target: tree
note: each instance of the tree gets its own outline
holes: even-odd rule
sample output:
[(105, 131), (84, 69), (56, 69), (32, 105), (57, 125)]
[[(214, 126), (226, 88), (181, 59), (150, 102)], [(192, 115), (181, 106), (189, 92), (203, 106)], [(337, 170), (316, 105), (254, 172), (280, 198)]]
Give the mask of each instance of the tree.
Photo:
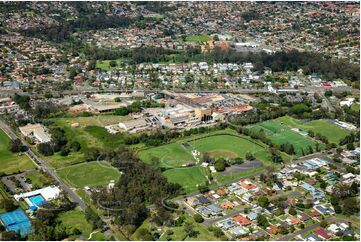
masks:
[(209, 191), (210, 190), (208, 186), (209, 185), (200, 185), (199, 184), (198, 189), (200, 193), (205, 193)]
[(224, 161), (217, 161), (214, 166), (216, 170), (216, 171), (221, 172), (225, 170), (225, 166), (226, 166)]
[(50, 143), (41, 143), (37, 145), (37, 150), (38, 148), (39, 153), (43, 154), (45, 156), (50, 156), (54, 154), (53, 148), (52, 147)]
[(117, 66), (117, 62), (115, 60), (111, 60), (109, 63), (109, 66), (112, 67), (116, 67)]
[(325, 228), (329, 225), (328, 224), (326, 220), (322, 220), (320, 224), (321, 227)]
[(328, 91), (325, 91), (324, 95), (327, 97), (331, 97), (333, 94), (334, 93), (330, 90), (326, 90)]
[(246, 159), (250, 161), (254, 160), (255, 158), (252, 153), (248, 152), (246, 154)]
[(187, 236), (193, 238), (193, 237), (197, 237), (199, 233), (199, 231), (194, 230), (194, 225), (193, 227), (192, 223), (188, 222), (185, 222), (184, 227), (184, 231)]
[(73, 141), (70, 146), (72, 150), (76, 152), (80, 150), (81, 148), (81, 144), (77, 141)]
[(262, 227), (264, 228), (268, 226), (269, 224), (268, 220), (267, 220), (266, 216), (262, 215), (264, 214), (259, 214), (257, 217), (257, 224)]
[(2, 207), (8, 212), (10, 212), (18, 208), (18, 206), (14, 204), (14, 202), (10, 199), (5, 199), (0, 203), (2, 203)]
[(267, 207), (269, 204), (269, 199), (267, 197), (263, 196), (262, 196), (258, 198), (258, 204), (262, 207)]
[(354, 150), (355, 148), (354, 144), (352, 143), (348, 143), (346, 147), (348, 151), (349, 150)]
[(13, 153), (24, 152), (27, 150), (26, 146), (23, 145), (20, 139), (16, 138), (18, 139), (12, 140), (10, 142), (9, 150)]
[(197, 222), (198, 223), (202, 223), (204, 220), (202, 216), (200, 214), (196, 213), (193, 217), (196, 223)]
[(359, 203), (355, 197), (349, 197), (345, 199), (344, 199), (342, 203), (342, 210), (345, 215), (354, 215), (354, 214), (358, 213), (359, 209)]
[(289, 214), (295, 216), (297, 214), (297, 210), (293, 207), (291, 207), (288, 212)]

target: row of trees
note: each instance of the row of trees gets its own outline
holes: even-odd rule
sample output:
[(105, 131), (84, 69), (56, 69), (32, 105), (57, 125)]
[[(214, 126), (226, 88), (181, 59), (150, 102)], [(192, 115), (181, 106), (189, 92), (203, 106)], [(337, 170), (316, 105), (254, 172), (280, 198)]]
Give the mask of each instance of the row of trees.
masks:
[(45, 28), (41, 27), (34, 27), (23, 30), (22, 34), (32, 37), (38, 37), (43, 38), (50, 41), (55, 41), (60, 42), (69, 39), (72, 33), (76, 31), (83, 30), (91, 30), (111, 28), (127, 27), (135, 21), (130, 18), (122, 16), (113, 16), (94, 14), (89, 14), (82, 17), (76, 20), (67, 21), (59, 25), (54, 25), (50, 27)]

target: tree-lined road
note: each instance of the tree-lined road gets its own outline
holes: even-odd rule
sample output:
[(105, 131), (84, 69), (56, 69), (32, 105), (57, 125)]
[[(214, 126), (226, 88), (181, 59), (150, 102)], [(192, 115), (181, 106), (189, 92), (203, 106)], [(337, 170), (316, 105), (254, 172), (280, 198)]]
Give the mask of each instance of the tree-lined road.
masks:
[(71, 201), (77, 203), (82, 210), (86, 210), (86, 206), (85, 204), (79, 196), (67, 185), (58, 177), (54, 169), (50, 168), (43, 159), (42, 159), (33, 152), (30, 148), (29, 144), (25, 141), (19, 137), (17, 135), (12, 129), (1, 120), (0, 121), (0, 127), (12, 140), (19, 139), (21, 140), (24, 145), (28, 147), (28, 149), (25, 153), (34, 161), (40, 166), (43, 171), (51, 175), (53, 179), (57, 182), (64, 192), (66, 192), (68, 196)]

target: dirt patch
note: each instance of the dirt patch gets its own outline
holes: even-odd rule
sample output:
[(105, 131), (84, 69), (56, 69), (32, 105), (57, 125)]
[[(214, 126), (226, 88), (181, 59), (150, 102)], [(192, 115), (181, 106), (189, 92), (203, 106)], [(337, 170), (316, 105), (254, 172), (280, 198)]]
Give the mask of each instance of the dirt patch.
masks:
[(212, 156), (225, 155), (229, 157), (230, 158), (236, 158), (237, 156), (238, 155), (232, 152), (227, 150), (219, 149), (220, 150), (215, 150), (207, 152), (208, 155)]

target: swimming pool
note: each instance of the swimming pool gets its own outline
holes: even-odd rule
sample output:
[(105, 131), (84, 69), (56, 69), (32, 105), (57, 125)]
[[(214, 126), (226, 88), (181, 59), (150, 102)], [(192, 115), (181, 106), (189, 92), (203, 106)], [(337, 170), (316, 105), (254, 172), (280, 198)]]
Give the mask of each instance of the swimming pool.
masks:
[(35, 195), (37, 196), (30, 197), (28, 198), (31, 202), (32, 203), (36, 206), (38, 207), (42, 205), (46, 202), (44, 198), (40, 195)]

